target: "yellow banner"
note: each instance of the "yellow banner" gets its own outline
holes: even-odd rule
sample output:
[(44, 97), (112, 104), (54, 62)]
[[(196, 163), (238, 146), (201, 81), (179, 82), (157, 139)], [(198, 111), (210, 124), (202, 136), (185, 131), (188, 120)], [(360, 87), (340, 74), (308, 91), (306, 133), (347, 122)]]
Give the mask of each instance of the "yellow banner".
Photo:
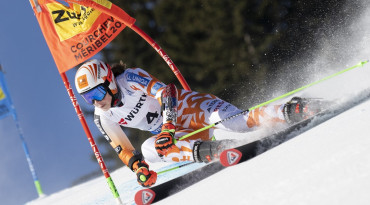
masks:
[(60, 39), (61, 42), (83, 32), (88, 31), (99, 16), (101, 12), (92, 8), (81, 6), (73, 3), (73, 9), (70, 9), (63, 5), (59, 3), (47, 3), (48, 10), (53, 20), (53, 24)]
[(3, 100), (5, 98), (5, 94), (0, 86), (0, 100)]

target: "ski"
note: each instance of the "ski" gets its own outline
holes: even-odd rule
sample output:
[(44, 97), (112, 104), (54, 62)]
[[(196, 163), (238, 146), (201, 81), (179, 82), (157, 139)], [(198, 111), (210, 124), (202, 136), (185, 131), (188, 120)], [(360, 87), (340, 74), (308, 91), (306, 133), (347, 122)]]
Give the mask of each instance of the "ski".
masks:
[(146, 205), (154, 203), (159, 201), (184, 189), (212, 175), (225, 168), (225, 167), (221, 165), (217, 160), (191, 172), (168, 181), (150, 188), (140, 190), (136, 193), (135, 198), (135, 203), (139, 205)]
[(238, 164), (253, 158), (261, 154), (310, 129), (349, 109), (354, 106), (361, 103), (370, 98), (370, 90), (367, 90), (355, 96), (351, 99), (342, 104), (333, 106), (319, 113), (312, 117), (288, 127), (281, 131), (268, 136), (256, 141), (233, 148), (224, 150), (221, 154), (219, 161), (212, 162), (200, 168), (183, 175), (176, 178), (150, 188), (143, 189), (137, 192), (135, 196), (135, 202), (139, 205), (146, 205), (155, 203), (177, 193), (186, 188), (220, 171), (227, 167)]

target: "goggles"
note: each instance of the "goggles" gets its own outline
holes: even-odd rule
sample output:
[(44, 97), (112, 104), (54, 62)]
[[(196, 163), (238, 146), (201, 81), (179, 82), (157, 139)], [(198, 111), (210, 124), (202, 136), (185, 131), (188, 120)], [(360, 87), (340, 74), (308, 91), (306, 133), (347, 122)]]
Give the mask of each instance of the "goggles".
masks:
[(81, 95), (87, 103), (92, 104), (94, 103), (94, 100), (100, 101), (104, 99), (104, 98), (107, 93), (107, 89), (103, 86), (105, 85), (101, 84), (96, 87), (86, 92), (81, 94)]

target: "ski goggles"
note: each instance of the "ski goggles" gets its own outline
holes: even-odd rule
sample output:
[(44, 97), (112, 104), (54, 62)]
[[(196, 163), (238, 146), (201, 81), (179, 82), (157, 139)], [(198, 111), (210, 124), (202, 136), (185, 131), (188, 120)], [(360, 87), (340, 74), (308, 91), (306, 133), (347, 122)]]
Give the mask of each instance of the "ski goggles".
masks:
[(92, 104), (94, 103), (94, 100), (100, 101), (103, 100), (107, 93), (107, 90), (103, 84), (101, 84), (96, 87), (86, 92), (81, 94), (81, 95), (87, 103)]

